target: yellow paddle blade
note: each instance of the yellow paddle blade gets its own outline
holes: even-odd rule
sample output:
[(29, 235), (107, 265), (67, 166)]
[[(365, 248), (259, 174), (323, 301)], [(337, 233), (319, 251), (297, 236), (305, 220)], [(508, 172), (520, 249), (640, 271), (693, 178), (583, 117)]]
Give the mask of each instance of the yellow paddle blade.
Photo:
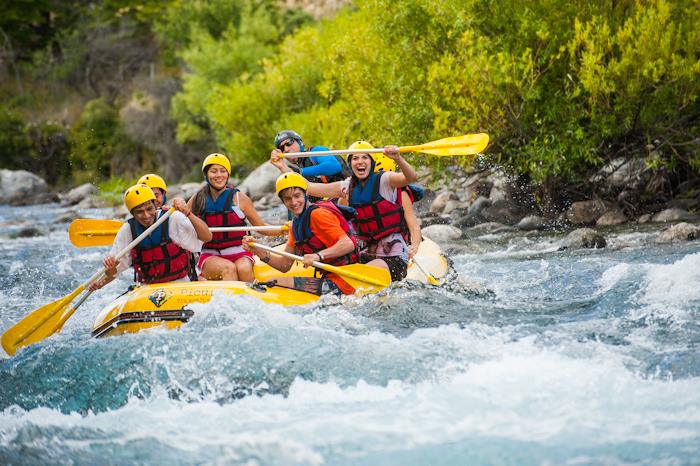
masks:
[(352, 264), (341, 266), (332, 266), (325, 263), (323, 269), (330, 272), (335, 273), (340, 276), (351, 286), (356, 289), (361, 289), (367, 291), (379, 291), (387, 287), (391, 284), (391, 277), (389, 271), (385, 269), (364, 264)]
[(416, 257), (411, 258), (411, 263), (415, 265), (421, 272), (426, 278), (426, 279), (430, 285), (439, 286), (440, 284), (436, 278), (430, 273), (428, 272), (424, 269), (416, 258)]
[[(347, 281), (353, 288), (376, 291), (387, 287), (391, 282), (391, 278), (388, 270), (363, 264), (353, 264), (342, 266), (335, 266), (316, 261), (311, 264), (316, 268), (337, 274)], [(256, 243), (251, 241), (249, 245), (269, 252), (278, 255), (299, 261), (303, 261), (303, 257), (287, 252)]]
[(431, 142), (419, 145), (400, 147), (399, 152), (419, 152), (439, 156), (475, 155), (482, 152), (487, 146), (489, 142), (489, 136), (484, 133), (478, 133), (446, 138)]
[(69, 225), (69, 236), (72, 244), (77, 247), (105, 246), (112, 245), (115, 236), (123, 224), (122, 222), (115, 220), (85, 219), (76, 219)]
[(9, 355), (13, 355), (19, 347), (26, 346), (35, 343), (44, 339), (60, 330), (67, 319), (63, 313), (68, 312), (72, 313), (69, 307), (70, 303), (86, 288), (83, 284), (70, 294), (43, 306), (35, 310), (26, 316), (5, 332), (1, 337), (2, 346)]

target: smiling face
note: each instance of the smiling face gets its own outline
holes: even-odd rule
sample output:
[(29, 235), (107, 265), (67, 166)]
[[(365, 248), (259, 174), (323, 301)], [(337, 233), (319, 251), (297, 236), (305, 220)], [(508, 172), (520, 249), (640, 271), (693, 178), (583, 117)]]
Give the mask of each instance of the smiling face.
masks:
[(151, 188), (154, 194), (155, 198), (155, 202), (156, 208), (161, 208), (164, 202), (164, 193), (162, 189), (160, 188)]
[(211, 164), (207, 169), (207, 178), (210, 184), (214, 189), (219, 190), (225, 188), (229, 175), (228, 171), (221, 165), (215, 164)]
[(355, 175), (358, 179), (363, 180), (367, 178), (371, 174), (372, 168), (372, 159), (370, 155), (366, 153), (353, 153), (350, 160), (350, 165), (351, 169)]
[(283, 190), (280, 194), (280, 196), (287, 209), (295, 216), (299, 216), (304, 211), (306, 200), (305, 191), (297, 187), (293, 187)]
[(146, 228), (150, 226), (154, 223), (156, 215), (156, 205), (154, 201), (148, 201), (132, 209), (131, 213), (136, 220), (144, 227)]

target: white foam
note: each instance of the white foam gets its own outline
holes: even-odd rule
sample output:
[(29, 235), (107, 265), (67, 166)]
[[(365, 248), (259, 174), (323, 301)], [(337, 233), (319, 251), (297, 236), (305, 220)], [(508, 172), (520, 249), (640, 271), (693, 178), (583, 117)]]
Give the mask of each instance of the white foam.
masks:
[[(645, 379), (629, 371), (616, 354), (605, 351), (602, 345), (584, 357), (569, 356), (538, 346), (533, 338), (507, 343), (498, 335), (494, 339), (482, 340), (481, 358), (461, 359), (461, 371), (437, 371), (435, 376), (416, 383), (396, 379), (380, 385), (359, 380), (349, 385), (338, 380), (320, 383), (299, 378), (291, 385), (287, 398), (279, 395), (251, 396), (224, 405), (207, 401), (185, 403), (169, 399), (162, 390), (146, 400), (134, 398), (118, 410), (82, 416), (42, 408), (26, 411), (11, 408), (0, 414), (0, 444), (9, 445), (21, 427), (32, 425), (56, 429), (85, 428), (103, 433), (99, 441), (103, 443), (105, 434), (121, 445), (149, 437), (183, 451), (201, 452), (230, 447), (230, 453), (273, 451), (292, 462), (323, 464), (323, 451), (396, 451), (423, 445), (439, 445), (481, 438), (496, 438), (569, 447), (602, 446), (626, 442), (655, 444), (696, 439), (700, 428), (700, 378), (676, 381)], [(372, 334), (360, 337), (366, 343), (384, 343), (384, 349), (421, 351), (421, 345), (439, 346), (442, 336), (466, 356), (477, 334), (447, 326), (401, 340)], [(182, 426), (187, 426), (187, 442), (181, 442)]]
[(700, 253), (690, 254), (671, 264), (654, 265), (647, 267), (646, 278), (646, 286), (639, 298), (640, 303), (681, 307), (690, 303), (700, 301)]
[(630, 270), (630, 265), (626, 263), (621, 263), (613, 266), (606, 270), (605, 271), (598, 280), (598, 284), (599, 288), (598, 293), (603, 294), (609, 291), (621, 280), (627, 276)]

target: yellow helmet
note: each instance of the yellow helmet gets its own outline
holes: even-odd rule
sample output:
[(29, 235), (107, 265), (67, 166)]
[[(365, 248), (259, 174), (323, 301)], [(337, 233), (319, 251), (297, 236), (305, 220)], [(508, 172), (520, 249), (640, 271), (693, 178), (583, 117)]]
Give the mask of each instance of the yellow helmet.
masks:
[(155, 196), (151, 188), (144, 184), (137, 184), (127, 189), (124, 194), (124, 201), (127, 208), (130, 212), (136, 207), (149, 201), (155, 201)]
[[(355, 142), (350, 145), (349, 150), (360, 149), (372, 149), (374, 148), (368, 141), (360, 140)], [(376, 171), (376, 160), (373, 154), (369, 154), (372, 160), (371, 167), (371, 171)], [(354, 154), (355, 153), (347, 154), (347, 163), (350, 164), (351, 159)], [(365, 153), (361, 150), (358, 150), (357, 153)]]
[(308, 189), (308, 183), (306, 179), (300, 174), (293, 172), (290, 172), (280, 175), (276, 181), (276, 191), (278, 195), (284, 190), (292, 187), (296, 187), (300, 188), (305, 191), (309, 190)]
[(225, 155), (217, 153), (212, 153), (206, 157), (202, 165), (202, 171), (206, 177), (206, 171), (208, 166), (215, 164), (223, 166), (227, 171), (230, 177), (231, 173), (231, 164), (229, 160)]
[(396, 171), (396, 165), (395, 161), (383, 154), (370, 154), (375, 162), (374, 167), (374, 172), (383, 171), (387, 172), (392, 171)]
[(143, 176), (138, 180), (137, 184), (143, 184), (148, 186), (153, 189), (154, 188), (158, 188), (162, 189), (164, 193), (167, 193), (167, 186), (163, 178), (156, 174), (148, 174)]
[[(374, 147), (369, 143), (366, 141), (360, 140), (351, 144), (348, 149), (350, 150), (359, 149), (373, 149)], [(352, 155), (354, 154), (348, 154), (348, 159)], [(363, 153), (362, 151), (358, 150), (358, 153)]]

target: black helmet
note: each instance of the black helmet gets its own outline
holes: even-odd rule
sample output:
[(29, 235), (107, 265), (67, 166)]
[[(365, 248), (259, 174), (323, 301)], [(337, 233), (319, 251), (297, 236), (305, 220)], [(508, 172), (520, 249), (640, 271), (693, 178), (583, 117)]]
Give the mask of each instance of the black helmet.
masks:
[(293, 139), (297, 141), (300, 147), (301, 151), (304, 151), (304, 148), (301, 136), (296, 132), (292, 130), (284, 130), (277, 133), (275, 137), (274, 144), (275, 148), (280, 149), (281, 143), (289, 139)]

